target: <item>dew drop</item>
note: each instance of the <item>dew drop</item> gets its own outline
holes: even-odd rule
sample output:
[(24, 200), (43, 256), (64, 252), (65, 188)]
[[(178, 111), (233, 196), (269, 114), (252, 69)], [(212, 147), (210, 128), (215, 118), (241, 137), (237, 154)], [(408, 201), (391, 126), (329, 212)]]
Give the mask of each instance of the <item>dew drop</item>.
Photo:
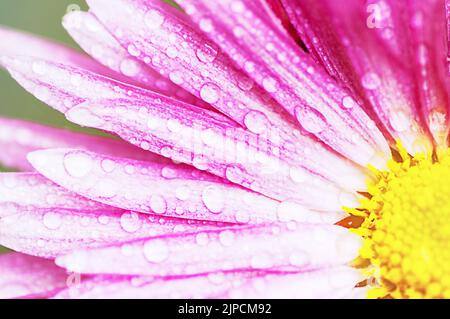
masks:
[(313, 108), (309, 107), (304, 107), (302, 106), (295, 109), (297, 119), (302, 126), (305, 130), (312, 134), (316, 134), (320, 133), (326, 129), (327, 125), (326, 119), (320, 112)]
[(43, 217), (43, 222), (45, 226), (46, 227), (51, 230), (55, 230), (59, 228), (61, 226), (62, 222), (61, 217), (59, 214), (54, 214), (56, 213), (48, 212), (50, 213), (46, 213)]
[(381, 82), (380, 78), (379, 77), (376, 73), (370, 72), (369, 72), (365, 74), (362, 79), (362, 84), (364, 87), (365, 88), (369, 90), (374, 90), (378, 88), (380, 86)]
[(168, 259), (169, 255), (169, 250), (165, 242), (161, 240), (150, 240), (145, 243), (143, 249), (144, 255), (147, 260), (152, 263), (160, 263)]
[(220, 232), (219, 236), (219, 240), (222, 245), (225, 246), (230, 246), (233, 244), (235, 237), (234, 233), (233, 232), (229, 230), (225, 230), (225, 231)]
[(140, 229), (140, 228), (142, 224), (142, 220), (140, 219), (138, 214), (134, 212), (126, 212), (128, 213), (124, 213), (121, 215), (120, 222), (121, 226), (126, 232), (133, 233)]
[(212, 83), (208, 83), (204, 85), (203, 85), (200, 91), (200, 96), (202, 99), (204, 101), (211, 104), (216, 103), (219, 99), (219, 92), (220, 90), (218, 86)]
[(245, 115), (244, 119), (244, 123), (248, 129), (252, 132), (256, 134), (260, 134), (266, 131), (266, 130), (268, 126), (268, 120), (265, 114), (259, 111), (252, 110)]
[(274, 78), (270, 77), (267, 77), (263, 79), (263, 83), (262, 83), (265, 90), (269, 93), (273, 93), (277, 91), (277, 82)]
[(33, 72), (38, 75), (41, 76), (45, 75), (47, 72), (47, 66), (45, 62), (41, 61), (35, 61), (34, 63), (33, 61), (32, 68)]
[(169, 74), (169, 79), (174, 83), (178, 85), (180, 85), (184, 82), (183, 78), (183, 74), (181, 72), (177, 71), (174, 71)]
[(287, 200), (282, 202), (278, 205), (277, 212), (277, 214), (279, 221), (284, 222), (297, 221), (301, 221), (302, 217), (310, 213), (306, 210), (306, 209), (299, 204), (295, 202)]
[(197, 244), (201, 246), (205, 246), (207, 245), (209, 241), (209, 237), (207, 233), (200, 233), (196, 235), (196, 240)]
[(176, 197), (180, 200), (184, 201), (188, 199), (189, 199), (190, 195), (190, 191), (189, 187), (185, 186), (181, 186), (176, 189)]
[(123, 75), (124, 74), (126, 76), (133, 77), (137, 75), (139, 73), (140, 69), (139, 65), (136, 60), (130, 59), (125, 59), (121, 62), (120, 67), (120, 69)]
[(357, 106), (357, 102), (351, 97), (349, 96), (345, 96), (342, 100), (342, 104), (344, 108), (349, 109), (353, 108), (353, 107)]
[(224, 201), (223, 194), (219, 188), (212, 186), (203, 190), (202, 194), (202, 198), (203, 202), (208, 209), (213, 213), (220, 213), (222, 210), (224, 206)]
[(203, 18), (203, 19), (200, 20), (199, 25), (200, 29), (205, 32), (208, 33), (212, 31), (213, 31), (214, 28), (211, 20)]
[(196, 50), (196, 55), (199, 60), (200, 61), (206, 63), (212, 63), (216, 58), (218, 54), (218, 50), (212, 46), (208, 44), (206, 44)]
[(68, 174), (76, 178), (81, 178), (85, 176), (92, 170), (93, 164), (92, 158), (88, 155), (84, 153), (78, 152), (73, 153), (69, 153), (64, 156), (64, 166)]
[(162, 214), (166, 212), (167, 206), (165, 199), (162, 196), (158, 195), (152, 195), (150, 199), (150, 207), (154, 213), (155, 212), (157, 214)]
[(170, 119), (169, 121), (168, 119), (167, 126), (168, 130), (174, 133), (177, 133), (181, 131), (183, 127), (179, 121), (175, 119)]
[(155, 10), (148, 10), (144, 17), (144, 22), (147, 27), (152, 30), (156, 30), (156, 29), (160, 28), (164, 21), (164, 17), (159, 11)]
[(173, 59), (177, 57), (178, 55), (178, 49), (175, 47), (171, 46), (166, 49), (166, 54), (168, 57)]
[(411, 124), (410, 119), (410, 118), (404, 111), (400, 110), (396, 111), (393, 111), (390, 115), (389, 121), (392, 128), (398, 132), (403, 132), (408, 130)]
[(109, 159), (104, 159), (103, 161), (102, 159), (101, 165), (102, 169), (107, 173), (113, 172), (116, 166), (116, 163), (113, 161)]
[(296, 183), (301, 183), (305, 181), (307, 179), (308, 175), (303, 169), (296, 167), (291, 167), (289, 173), (291, 179)]
[(116, 196), (119, 190), (119, 185), (115, 182), (113, 180), (105, 179), (101, 179), (96, 186), (97, 194), (98, 196), (106, 198), (112, 198)]

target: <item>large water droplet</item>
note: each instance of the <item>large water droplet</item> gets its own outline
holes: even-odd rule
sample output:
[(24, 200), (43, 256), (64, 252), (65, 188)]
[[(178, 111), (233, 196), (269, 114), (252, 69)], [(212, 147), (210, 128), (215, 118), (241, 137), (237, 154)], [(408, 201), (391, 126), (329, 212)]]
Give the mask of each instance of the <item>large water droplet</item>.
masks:
[(201, 30), (207, 33), (211, 32), (214, 29), (213, 24), (211, 20), (206, 18), (204, 18), (199, 21), (199, 26)]
[(277, 82), (274, 78), (270, 77), (267, 77), (263, 79), (263, 83), (262, 83), (264, 88), (267, 92), (272, 93), (276, 92), (278, 90), (277, 87)]
[(252, 110), (246, 114), (244, 119), (244, 123), (248, 129), (252, 132), (256, 134), (260, 134), (266, 131), (267, 128), (269, 123), (267, 118), (265, 114), (259, 111)]
[(137, 213), (133, 212), (128, 212), (130, 213), (124, 213), (122, 214), (120, 219), (120, 223), (122, 227), (126, 232), (133, 233), (140, 229), (142, 222)]
[(204, 85), (203, 85), (200, 91), (200, 97), (206, 102), (211, 104), (216, 103), (219, 99), (219, 92), (220, 90), (218, 86), (212, 83), (208, 83)]
[(125, 59), (121, 62), (120, 67), (120, 69), (123, 75), (124, 74), (126, 76), (133, 77), (137, 75), (139, 73), (140, 69), (139, 65), (136, 60), (130, 59)]
[(202, 198), (203, 202), (208, 209), (213, 213), (220, 213), (222, 210), (224, 206), (224, 200), (223, 195), (220, 189), (213, 186), (206, 188), (202, 193)]
[(154, 263), (160, 263), (166, 260), (169, 256), (169, 250), (166, 244), (163, 240), (151, 240), (147, 242), (144, 245), (143, 249), (144, 255), (149, 262)]
[(64, 156), (64, 166), (68, 174), (73, 177), (80, 178), (86, 176), (91, 170), (93, 166), (93, 162), (92, 158), (88, 155), (84, 153), (78, 152), (70, 153)]
[(234, 233), (233, 232), (229, 230), (225, 230), (225, 231), (220, 232), (219, 236), (219, 240), (222, 245), (226, 246), (230, 246), (233, 244), (235, 237)]
[(155, 10), (150, 10), (145, 14), (144, 18), (144, 22), (147, 27), (152, 30), (156, 30), (156, 29), (160, 28), (164, 21), (164, 17), (159, 11)]
[(33, 61), (32, 68), (33, 72), (38, 75), (41, 76), (45, 75), (47, 72), (47, 66), (45, 62), (41, 61), (35, 61), (34, 63)]
[(365, 74), (362, 79), (362, 84), (364, 87), (365, 88), (369, 90), (374, 90), (378, 88), (380, 86), (381, 82), (380, 78), (379, 77), (376, 73), (370, 72), (369, 72)]
[(166, 212), (167, 206), (165, 199), (162, 196), (158, 195), (152, 195), (150, 199), (150, 208), (157, 214), (162, 214)]
[(304, 182), (307, 178), (308, 177), (308, 173), (302, 169), (297, 167), (291, 167), (289, 173), (291, 179), (296, 183), (300, 183)]
[(212, 63), (216, 58), (218, 54), (218, 50), (214, 47), (208, 44), (204, 44), (204, 45), (196, 50), (196, 55), (199, 60), (200, 61), (206, 63)]
[(102, 159), (101, 165), (102, 169), (107, 173), (113, 172), (116, 166), (116, 163), (113, 161), (109, 159), (104, 159), (103, 161)]
[(342, 100), (342, 104), (344, 108), (349, 109), (353, 108), (353, 107), (357, 106), (357, 102), (351, 97), (349, 96), (345, 96)]
[(190, 195), (190, 191), (189, 187), (185, 186), (181, 186), (176, 189), (176, 197), (180, 200), (184, 201), (188, 199), (189, 199)]
[(327, 122), (324, 116), (317, 110), (313, 108), (309, 107), (305, 107), (301, 106), (296, 108), (295, 111), (297, 119), (304, 129), (310, 133), (315, 134), (321, 133), (323, 131), (327, 128)]
[(196, 235), (196, 240), (197, 244), (201, 246), (205, 246), (207, 245), (209, 241), (209, 237), (207, 233), (200, 233)]
[(45, 226), (49, 229), (54, 230), (58, 229), (61, 226), (62, 222), (61, 215), (50, 212), (48, 213), (46, 213), (43, 217), (43, 222)]

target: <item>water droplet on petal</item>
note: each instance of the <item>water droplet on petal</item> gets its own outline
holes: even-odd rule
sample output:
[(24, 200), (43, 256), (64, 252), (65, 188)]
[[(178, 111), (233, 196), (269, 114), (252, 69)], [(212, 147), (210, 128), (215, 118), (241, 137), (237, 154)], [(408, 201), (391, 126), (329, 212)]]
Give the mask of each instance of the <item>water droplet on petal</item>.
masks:
[(157, 214), (162, 214), (166, 212), (167, 206), (165, 199), (162, 196), (158, 195), (152, 195), (150, 199), (150, 207), (154, 213), (155, 212)]
[(119, 190), (119, 186), (115, 181), (108, 179), (101, 179), (96, 186), (96, 190), (97, 194), (95, 195), (106, 198), (110, 198), (114, 197), (118, 194)]
[(302, 169), (297, 167), (291, 167), (289, 172), (290, 176), (291, 179), (296, 183), (300, 183), (304, 182), (307, 178), (308, 177), (308, 173)]
[(33, 61), (32, 68), (33, 72), (38, 75), (41, 76), (45, 75), (47, 72), (47, 66), (45, 62), (41, 61), (35, 61), (34, 63)]
[(204, 45), (196, 50), (196, 55), (199, 60), (200, 61), (206, 63), (212, 63), (216, 58), (218, 54), (218, 50), (214, 47), (208, 44), (204, 44)]
[(101, 165), (102, 169), (107, 173), (113, 172), (116, 166), (116, 163), (113, 161), (108, 159), (104, 159), (103, 161), (102, 159)]
[(252, 110), (246, 114), (244, 119), (244, 123), (248, 129), (252, 132), (256, 134), (260, 134), (266, 131), (267, 128), (269, 123), (267, 118), (265, 114), (259, 111)]
[(207, 233), (200, 233), (196, 235), (196, 240), (197, 244), (201, 246), (205, 246), (207, 245), (209, 241), (209, 237)]
[(267, 92), (272, 93), (276, 92), (278, 90), (277, 87), (277, 82), (274, 78), (270, 77), (267, 77), (263, 79), (263, 83), (262, 83), (264, 88)]
[(137, 75), (139, 73), (140, 69), (139, 65), (135, 60), (131, 59), (125, 59), (121, 62), (120, 67), (120, 71), (126, 76), (133, 77)]
[(173, 59), (177, 57), (178, 55), (178, 49), (175, 47), (171, 46), (166, 49), (166, 53), (168, 57)]
[(351, 97), (349, 96), (345, 96), (342, 100), (342, 104), (344, 108), (349, 109), (350, 109), (358, 105), (356, 101)]
[(159, 11), (155, 10), (150, 10), (145, 14), (144, 18), (144, 22), (147, 27), (152, 30), (154, 30), (160, 28), (164, 21), (164, 17)]
[(120, 223), (122, 227), (126, 232), (133, 233), (140, 229), (142, 222), (137, 213), (133, 212), (122, 213), (120, 220)]
[(169, 256), (169, 250), (165, 242), (161, 240), (151, 240), (147, 242), (144, 245), (143, 249), (144, 255), (149, 262), (154, 263), (160, 263), (166, 260)]
[(93, 162), (91, 157), (84, 153), (78, 152), (75, 152), (64, 155), (64, 166), (68, 174), (73, 177), (80, 178), (86, 176), (91, 170), (93, 166)]
[(298, 252), (291, 254), (289, 257), (289, 261), (292, 266), (299, 267), (303, 267), (308, 264), (309, 260), (309, 258), (307, 254), (303, 252)]
[(381, 82), (380, 78), (379, 77), (376, 73), (370, 72), (369, 72), (365, 74), (362, 79), (362, 84), (364, 87), (365, 88), (369, 90), (374, 90), (378, 88), (380, 86)]
[(203, 202), (208, 209), (213, 213), (220, 213), (222, 210), (224, 206), (224, 200), (223, 195), (220, 189), (213, 186), (206, 188), (202, 193), (202, 198)]
[(49, 229), (54, 230), (58, 229), (61, 225), (62, 223), (61, 216), (58, 214), (54, 214), (56, 213), (48, 212), (50, 213), (46, 213), (43, 217), (43, 222), (45, 226)]
[(212, 32), (214, 28), (211, 20), (209, 19), (204, 18), (199, 21), (199, 26), (201, 30), (207, 33)]
[(222, 245), (226, 246), (230, 246), (233, 244), (235, 237), (234, 233), (233, 232), (229, 230), (226, 230), (219, 233), (219, 239)]
[(200, 91), (200, 97), (206, 102), (211, 104), (216, 103), (219, 99), (219, 92), (220, 90), (218, 86), (212, 83), (208, 83), (204, 85), (203, 86)]
[(309, 213), (308, 210), (299, 204), (293, 201), (292, 201), (287, 200), (280, 203), (277, 209), (277, 214), (279, 221), (284, 222), (297, 221), (301, 221), (302, 217), (303, 219), (305, 215)]
[(176, 189), (176, 196), (179, 200), (183, 200), (184, 201), (188, 199), (189, 199), (190, 195), (190, 191), (189, 187), (185, 186), (181, 186)]
[(302, 126), (305, 130), (312, 134), (317, 134), (323, 132), (327, 127), (327, 123), (325, 117), (317, 110), (313, 108), (309, 107), (305, 107), (297, 107), (295, 111), (296, 111), (296, 116), (298, 121)]

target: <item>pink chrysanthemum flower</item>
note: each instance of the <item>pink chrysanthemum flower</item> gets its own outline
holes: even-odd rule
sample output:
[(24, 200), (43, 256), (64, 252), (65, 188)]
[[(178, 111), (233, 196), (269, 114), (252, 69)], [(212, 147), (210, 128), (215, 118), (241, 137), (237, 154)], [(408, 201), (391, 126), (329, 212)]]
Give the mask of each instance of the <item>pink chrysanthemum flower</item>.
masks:
[(446, 12), (444, 0), (216, 0), (178, 0), (183, 12), (157, 0), (88, 0), (90, 12), (72, 12), (64, 17), (63, 26), (91, 57), (34, 36), (0, 28), (0, 63), (28, 91), (78, 124), (108, 132), (122, 139), (91, 136), (9, 119), (0, 119), (1, 162), (26, 172), (0, 174), (0, 244), (17, 251), (0, 257), (0, 297), (99, 298), (103, 297), (186, 298), (231, 298), (450, 297), (450, 158), (448, 150), (448, 77), (446, 63)]

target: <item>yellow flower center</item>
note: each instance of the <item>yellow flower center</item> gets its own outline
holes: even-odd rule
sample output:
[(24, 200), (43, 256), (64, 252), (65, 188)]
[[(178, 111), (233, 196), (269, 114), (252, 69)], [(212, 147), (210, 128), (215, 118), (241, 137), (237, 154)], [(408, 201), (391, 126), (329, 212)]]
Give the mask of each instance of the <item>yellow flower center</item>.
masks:
[(389, 297), (394, 298), (450, 298), (450, 151), (443, 152), (433, 159), (422, 155), (411, 157), (400, 147), (399, 160), (388, 163), (388, 170), (382, 172), (372, 168), (376, 178), (368, 184), (368, 189), (359, 209), (346, 209), (354, 216), (359, 216), (363, 221), (352, 230), (364, 238), (359, 257), (354, 266), (362, 267), (369, 278), (365, 283), (369, 288), (368, 293), (371, 298)]

